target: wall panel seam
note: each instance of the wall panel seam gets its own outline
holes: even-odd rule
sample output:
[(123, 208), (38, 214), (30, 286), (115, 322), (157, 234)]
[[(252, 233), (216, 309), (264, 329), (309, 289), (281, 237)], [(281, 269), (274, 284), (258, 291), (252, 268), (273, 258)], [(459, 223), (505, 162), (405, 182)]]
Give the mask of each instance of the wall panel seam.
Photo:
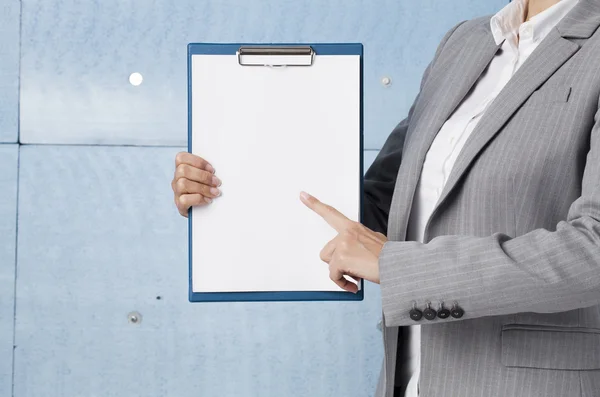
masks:
[(22, 147), (18, 146), (17, 157), (16, 181), (15, 214), (15, 231), (14, 266), (13, 297), (13, 324), (12, 347), (12, 363), (11, 386), (11, 396), (15, 397), (15, 371), (16, 339), (16, 326), (17, 304), (17, 282), (18, 260), (19, 220), (19, 202), (20, 180), (20, 170), (21, 148)]

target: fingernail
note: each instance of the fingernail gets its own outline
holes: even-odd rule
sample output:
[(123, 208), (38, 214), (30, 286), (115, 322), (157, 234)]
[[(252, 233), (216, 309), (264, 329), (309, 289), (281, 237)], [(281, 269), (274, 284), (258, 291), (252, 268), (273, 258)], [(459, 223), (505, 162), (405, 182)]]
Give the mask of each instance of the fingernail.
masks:
[(205, 202), (209, 203), (209, 205), (212, 201), (212, 199), (208, 197), (204, 197)]
[(304, 200), (308, 200), (310, 197), (311, 196), (307, 193), (303, 191), (300, 194), (300, 195)]
[(214, 168), (211, 164), (207, 164), (207, 171), (208, 171), (214, 174), (215, 173), (215, 169)]
[(216, 188), (211, 188), (210, 190), (211, 194), (213, 194), (215, 196), (219, 196), (220, 194), (220, 190)]
[(212, 178), (212, 184), (218, 187), (219, 185), (220, 187), (222, 183), (221, 181), (218, 177), (214, 176)]

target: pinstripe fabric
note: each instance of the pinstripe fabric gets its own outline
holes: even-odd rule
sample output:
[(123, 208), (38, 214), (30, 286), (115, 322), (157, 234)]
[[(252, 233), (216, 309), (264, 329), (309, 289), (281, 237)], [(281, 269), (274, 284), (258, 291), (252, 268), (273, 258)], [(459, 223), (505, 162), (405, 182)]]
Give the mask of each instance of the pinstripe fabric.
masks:
[(439, 128), (465, 96), (497, 51), (489, 26), (489, 16), (461, 23), (445, 36), (423, 78), (421, 90), (407, 118), (391, 134), (403, 135), (402, 161), (398, 173), (388, 221), (388, 239), (379, 258), (384, 323), (385, 360), (376, 396), (393, 397), (398, 327), (416, 324), (408, 317), (414, 301), (422, 310), (428, 301), (436, 306), (443, 301), (448, 308), (455, 301), (466, 311), (461, 319), (422, 320), (420, 397), (523, 396), (555, 397), (600, 395), (600, 30), (600, 0), (582, 0), (547, 36), (492, 103), (460, 153), (426, 229), (425, 244), (405, 240), (408, 217), (425, 155)]

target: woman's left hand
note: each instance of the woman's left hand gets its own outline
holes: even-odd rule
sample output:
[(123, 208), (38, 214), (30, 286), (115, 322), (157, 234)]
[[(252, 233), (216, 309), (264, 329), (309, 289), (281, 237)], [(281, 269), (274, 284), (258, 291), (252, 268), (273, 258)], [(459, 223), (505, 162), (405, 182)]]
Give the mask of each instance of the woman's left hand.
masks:
[(323, 261), (329, 264), (330, 278), (344, 290), (356, 293), (358, 290), (358, 286), (342, 277), (346, 275), (358, 280), (362, 278), (379, 284), (379, 255), (387, 239), (382, 233), (375, 232), (357, 222), (352, 221), (334, 208), (321, 202), (309, 194), (302, 192), (299, 197), (303, 203), (319, 215), (332, 227), (337, 231), (338, 235), (326, 245), (321, 252), (320, 256)]

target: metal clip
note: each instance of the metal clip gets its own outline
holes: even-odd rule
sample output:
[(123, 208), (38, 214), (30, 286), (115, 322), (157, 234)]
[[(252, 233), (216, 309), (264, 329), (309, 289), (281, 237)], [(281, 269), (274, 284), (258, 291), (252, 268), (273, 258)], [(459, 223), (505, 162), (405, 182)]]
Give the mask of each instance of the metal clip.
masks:
[(315, 52), (311, 46), (267, 46), (263, 47), (255, 46), (248, 46), (246, 47), (241, 47), (237, 52), (238, 63), (242, 66), (263, 66), (274, 67), (297, 66), (312, 66), (314, 59)]

